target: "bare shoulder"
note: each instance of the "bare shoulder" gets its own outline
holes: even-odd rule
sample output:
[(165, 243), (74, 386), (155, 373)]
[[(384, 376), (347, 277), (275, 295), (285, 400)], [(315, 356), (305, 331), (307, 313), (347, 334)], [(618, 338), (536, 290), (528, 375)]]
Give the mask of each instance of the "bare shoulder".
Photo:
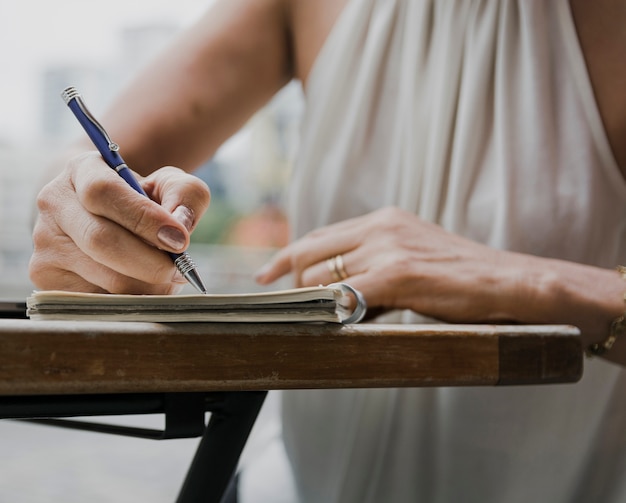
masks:
[(285, 0), (286, 10), (291, 34), (293, 69), (294, 75), (306, 84), (307, 78), (314, 62), (327, 37), (348, 0)]

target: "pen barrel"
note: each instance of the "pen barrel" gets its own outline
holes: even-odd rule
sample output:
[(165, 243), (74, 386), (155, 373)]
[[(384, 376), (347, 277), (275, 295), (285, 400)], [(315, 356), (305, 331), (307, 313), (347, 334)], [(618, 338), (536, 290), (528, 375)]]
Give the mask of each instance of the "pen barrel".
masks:
[(95, 119), (87, 109), (82, 101), (78, 92), (74, 90), (74, 94), (70, 94), (66, 101), (67, 105), (83, 128), (105, 161), (111, 168), (116, 169), (121, 165), (126, 164), (118, 152), (118, 145), (112, 142), (102, 127)]
[[(73, 87), (68, 87), (63, 92), (61, 96), (81, 125), (109, 167), (115, 170), (135, 191), (144, 196), (149, 197), (134, 176), (118, 152), (119, 146), (112, 141), (104, 129), (92, 115), (84, 104), (77, 90)], [(171, 258), (180, 272), (200, 293), (206, 293), (206, 288), (196, 270), (196, 266), (186, 252), (178, 254), (169, 252)]]
[(68, 99), (67, 104), (109, 167), (113, 169), (137, 192), (147, 197), (147, 195), (130, 170), (117, 150), (117, 145), (110, 141), (100, 125), (96, 122), (94, 118), (89, 116), (84, 104), (79, 101), (80, 96), (77, 93)]
[(68, 102), (68, 106), (75, 116), (95, 146), (109, 165), (112, 167), (125, 163), (117, 151), (111, 150), (111, 145), (101, 130), (94, 124), (93, 119), (87, 116), (76, 97)]
[(122, 163), (114, 168), (117, 172), (134, 190), (143, 195), (147, 197), (147, 195), (126, 164), (122, 162)]

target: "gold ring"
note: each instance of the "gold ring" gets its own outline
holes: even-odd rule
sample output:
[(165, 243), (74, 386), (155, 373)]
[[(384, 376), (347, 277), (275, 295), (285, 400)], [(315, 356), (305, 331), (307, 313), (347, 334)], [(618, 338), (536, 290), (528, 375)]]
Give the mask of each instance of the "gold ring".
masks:
[(337, 256), (327, 259), (326, 263), (332, 278), (336, 282), (345, 280), (349, 276), (346, 271), (344, 265), (343, 259), (341, 255), (337, 255)]

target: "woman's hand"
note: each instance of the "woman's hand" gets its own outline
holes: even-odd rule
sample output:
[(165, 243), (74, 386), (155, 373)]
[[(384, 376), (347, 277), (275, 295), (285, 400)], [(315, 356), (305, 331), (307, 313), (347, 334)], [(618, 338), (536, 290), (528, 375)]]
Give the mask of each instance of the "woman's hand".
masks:
[[(624, 281), (617, 271), (577, 263), (494, 249), (448, 232), (409, 213), (396, 208), (385, 208), (364, 216), (348, 220), (313, 231), (280, 251), (257, 275), (257, 281), (265, 285), (288, 273), (293, 273), (297, 286), (325, 284), (342, 279), (361, 292), (367, 301), (368, 309), (376, 314), (390, 309), (408, 309), (443, 321), (455, 323), (508, 322), (538, 324), (571, 324), (581, 329), (583, 347), (604, 341), (609, 333), (612, 321), (624, 313)], [(605, 357), (626, 366), (626, 341), (621, 338)], [(333, 257), (341, 256), (339, 264)]]
[(209, 189), (201, 180), (176, 168), (165, 166), (144, 179), (138, 178), (149, 199), (135, 192), (127, 183), (105, 164), (96, 151), (78, 155), (70, 161), (64, 171), (42, 189), (37, 198), (39, 213), (33, 235), (34, 249), (30, 264), (30, 276), (36, 288), (97, 292), (149, 294), (165, 294), (177, 292), (186, 282), (177, 271), (171, 259), (164, 251), (179, 253), (185, 250), (189, 244), (189, 235), (208, 206), (210, 197)]
[(293, 273), (298, 286), (326, 284), (339, 279), (328, 259), (340, 255), (343, 263), (344, 280), (363, 293), (370, 308), (386, 310), (395, 309), (408, 309), (443, 320), (458, 322), (475, 322), (491, 320), (512, 320), (513, 314), (508, 310), (506, 294), (511, 295), (519, 288), (519, 280), (512, 265), (516, 256), (499, 251), (447, 232), (440, 227), (422, 220), (415, 215), (396, 208), (385, 208), (364, 216), (341, 222), (312, 232), (283, 249), (256, 277), (260, 283), (270, 283), (286, 273)]

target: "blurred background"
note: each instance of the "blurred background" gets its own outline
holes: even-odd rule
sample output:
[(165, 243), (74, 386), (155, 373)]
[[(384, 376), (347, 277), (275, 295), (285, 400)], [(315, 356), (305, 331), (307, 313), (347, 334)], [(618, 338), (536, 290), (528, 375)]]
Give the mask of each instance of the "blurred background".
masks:
[[(0, 0), (0, 223), (0, 298), (23, 300), (33, 289), (27, 270), (30, 255), (34, 201), (47, 160), (73, 138), (84, 133), (59, 96), (68, 84), (77, 87), (96, 116), (100, 115), (117, 91), (177, 34), (196, 19), (211, 5), (211, 0), (179, 0), (175, 2), (127, 1), (87, 2), (76, 0)], [(250, 277), (288, 239), (288, 224), (284, 215), (285, 188), (298, 142), (299, 122), (303, 107), (300, 85), (292, 82), (258, 113), (196, 173), (212, 187), (211, 208), (193, 235), (191, 253), (211, 291), (219, 293), (260, 290)], [(197, 444), (197, 439), (157, 442), (70, 431), (5, 421), (0, 421), (0, 503), (62, 502), (173, 502)], [(263, 413), (260, 438), (277, 435), (276, 398), (271, 396)], [(123, 424), (158, 427), (161, 418), (138, 417), (119, 420)], [(290, 286), (288, 280), (271, 288)]]

